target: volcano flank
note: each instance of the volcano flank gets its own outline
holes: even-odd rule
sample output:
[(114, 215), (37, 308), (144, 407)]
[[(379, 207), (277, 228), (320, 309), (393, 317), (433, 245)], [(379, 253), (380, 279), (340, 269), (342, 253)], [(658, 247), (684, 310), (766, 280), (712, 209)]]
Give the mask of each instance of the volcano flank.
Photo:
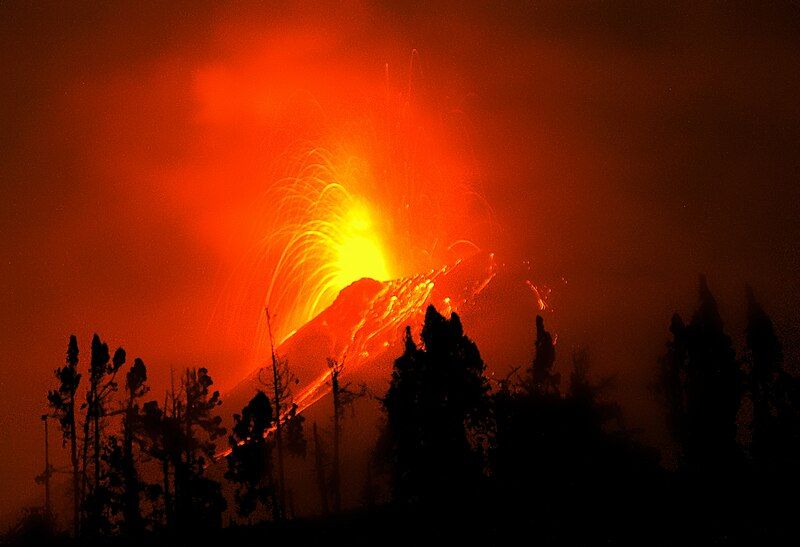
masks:
[[(479, 253), (450, 265), (413, 276), (384, 282), (366, 278), (357, 281), (343, 289), (332, 304), (276, 346), (275, 353), (278, 358), (287, 360), (298, 378), (298, 384), (294, 391), (294, 401), (302, 413), (329, 392), (327, 359), (333, 359), (344, 364), (344, 375), (350, 382), (363, 383), (379, 394), (384, 391), (389, 379), (392, 361), (398, 354), (404, 331), (408, 325), (414, 334), (421, 324), (427, 307), (431, 305), (446, 315), (468, 309), (495, 277), (498, 268), (491, 253)], [(224, 415), (242, 408), (259, 389), (267, 389), (267, 380), (260, 368), (253, 371), (223, 397)]]

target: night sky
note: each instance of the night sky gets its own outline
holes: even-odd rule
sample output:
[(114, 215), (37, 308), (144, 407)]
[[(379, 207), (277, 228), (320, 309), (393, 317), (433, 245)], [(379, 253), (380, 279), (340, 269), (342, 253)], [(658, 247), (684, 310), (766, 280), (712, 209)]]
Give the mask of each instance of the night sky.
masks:
[(617, 394), (628, 409), (646, 408), (647, 390), (673, 311), (692, 312), (698, 273), (707, 273), (733, 338), (741, 340), (744, 284), (749, 281), (775, 321), (791, 360), (800, 355), (800, 252), (800, 8), (795, 4), (697, 6), (697, 2), (540, 3), (466, 8), (464, 2), (412, 5), (247, 5), (226, 8), (195, 1), (127, 6), (0, 2), (0, 488), (0, 514), (40, 502), (34, 477), (43, 467), (40, 417), (71, 332), (77, 335), (85, 358), (92, 332), (148, 362), (155, 389), (163, 389), (171, 368), (206, 365), (224, 390), (251, 369), (254, 330), (260, 307), (258, 270), (246, 258), (263, 236), (258, 219), (271, 214), (262, 197), (287, 146), (298, 139), (351, 140), (361, 119), (375, 117), (374, 101), (384, 87), (405, 89), (413, 49), (418, 51), (413, 72), (416, 106), (441, 159), (441, 172), (466, 180), (491, 208), (494, 228), (482, 234), (481, 245), (509, 265), (531, 261), (530, 278), (552, 286), (550, 321), (566, 356), (575, 345), (587, 345), (599, 373), (618, 373)]

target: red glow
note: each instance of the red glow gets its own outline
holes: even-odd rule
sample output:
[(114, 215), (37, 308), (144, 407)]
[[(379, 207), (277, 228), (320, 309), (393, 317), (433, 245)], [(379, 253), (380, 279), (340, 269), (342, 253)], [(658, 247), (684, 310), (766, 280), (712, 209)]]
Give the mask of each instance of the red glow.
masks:
[[(377, 66), (374, 73), (362, 78), (339, 67), (321, 62), (320, 54), (328, 45), (324, 38), (294, 35), (268, 43), (264, 50), (243, 56), (234, 66), (211, 66), (197, 72), (194, 89), (201, 104), (199, 120), (208, 125), (232, 124), (235, 128), (270, 122), (264, 138), (271, 148), (257, 169), (247, 174), (245, 184), (253, 189), (248, 203), (236, 209), (235, 223), (242, 223), (257, 236), (251, 247), (240, 249), (239, 264), (225, 287), (226, 324), (240, 324), (237, 318), (247, 313), (256, 322), (254, 300), (258, 299), (273, 310), (276, 339), (283, 340), (328, 306), (343, 288), (364, 277), (384, 281), (407, 279), (457, 262), (487, 245), (493, 218), (481, 195), (471, 187), (471, 157), (459, 132), (459, 123), (444, 122), (441, 113), (416, 98), (418, 55), (410, 53), (406, 67)], [(264, 321), (259, 318), (254, 366), (268, 355)], [(204, 229), (214, 241), (221, 231), (217, 218)], [(196, 198), (201, 189), (194, 185), (190, 191)], [(237, 153), (230, 162), (243, 162)], [(457, 119), (457, 113), (449, 112), (449, 118)], [(220, 185), (208, 185), (217, 193)]]

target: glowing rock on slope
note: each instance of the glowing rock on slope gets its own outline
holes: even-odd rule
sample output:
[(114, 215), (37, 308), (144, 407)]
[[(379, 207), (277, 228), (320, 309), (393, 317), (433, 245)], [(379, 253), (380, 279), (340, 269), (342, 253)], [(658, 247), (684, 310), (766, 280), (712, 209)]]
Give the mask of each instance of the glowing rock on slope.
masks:
[[(388, 370), (372, 370), (371, 366), (392, 351), (401, 340), (407, 324), (416, 332), (421, 326), (426, 308), (432, 304), (445, 315), (459, 310), (474, 299), (492, 280), (496, 272), (496, 265), (492, 254), (478, 254), (451, 265), (406, 278), (383, 282), (370, 279), (362, 279), (345, 288), (331, 305), (281, 343), (276, 351), (279, 357), (288, 359), (293, 371), (301, 380), (300, 389), (296, 391), (294, 399), (302, 411), (325, 395), (329, 391), (326, 359), (330, 357), (344, 362), (347, 375), (356, 375), (361, 379), (373, 377), (377, 374), (388, 379)], [(257, 389), (264, 389), (256, 369), (223, 398), (226, 406), (231, 409), (241, 408), (255, 393)]]

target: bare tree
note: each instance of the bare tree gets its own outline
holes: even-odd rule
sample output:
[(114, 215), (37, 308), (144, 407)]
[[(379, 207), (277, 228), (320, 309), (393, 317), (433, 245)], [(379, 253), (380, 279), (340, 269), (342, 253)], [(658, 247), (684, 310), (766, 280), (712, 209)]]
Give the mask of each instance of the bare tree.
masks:
[(340, 363), (330, 357), (327, 361), (330, 372), (330, 380), (333, 408), (333, 454), (331, 476), (331, 485), (334, 511), (338, 513), (341, 509), (341, 451), (342, 423), (345, 410), (352, 405), (354, 401), (367, 393), (365, 385), (361, 385), (358, 390), (353, 390), (350, 383), (341, 384), (340, 376), (344, 369), (344, 359)]
[[(285, 457), (284, 446), (284, 427), (286, 420), (287, 410), (292, 408), (292, 397), (291, 384), (298, 384), (298, 379), (292, 374), (287, 360), (279, 358), (276, 353), (274, 339), (271, 324), (272, 318), (268, 307), (265, 308), (271, 352), (271, 363), (269, 369), (263, 368), (259, 371), (259, 377), (262, 384), (269, 388), (271, 392), (271, 400), (275, 433), (275, 444), (277, 455), (277, 480), (276, 503), (273, 504), (273, 515), (275, 519), (281, 519), (285, 517), (286, 499)], [(264, 374), (268, 375), (266, 380), (261, 376)]]

